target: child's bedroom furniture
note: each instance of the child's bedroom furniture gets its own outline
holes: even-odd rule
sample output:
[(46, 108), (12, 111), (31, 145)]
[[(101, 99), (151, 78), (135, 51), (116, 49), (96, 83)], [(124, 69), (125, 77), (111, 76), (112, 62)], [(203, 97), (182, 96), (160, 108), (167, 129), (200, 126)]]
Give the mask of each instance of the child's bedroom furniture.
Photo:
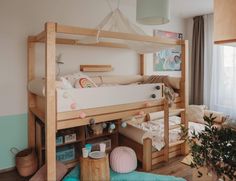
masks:
[(105, 157), (98, 159), (85, 158), (81, 157), (80, 160), (80, 172), (81, 170), (80, 179), (81, 181), (92, 180), (94, 181), (99, 180), (109, 181), (110, 179), (110, 174), (109, 159), (107, 154)]
[[(41, 142), (37, 140), (42, 136), (40, 131), (35, 131), (40, 129), (40, 125), (35, 123), (35, 118), (38, 117), (42, 122), (45, 128), (45, 154), (47, 170), (47, 180), (56, 180), (56, 132), (60, 130), (92, 124), (121, 119), (139, 114), (145, 114), (151, 112), (161, 111), (165, 110), (165, 121), (167, 125), (168, 111), (168, 105), (164, 106), (163, 89), (163, 84), (147, 84), (111, 87), (95, 87), (88, 89), (79, 89), (69, 88), (65, 90), (57, 87), (56, 76), (56, 44), (71, 45), (84, 45), (78, 39), (72, 39), (76, 36), (79, 38), (83, 36), (97, 37), (99, 33), (99, 38), (106, 41), (101, 41), (88, 46), (94, 46), (116, 48), (131, 48), (126, 45), (109, 41), (116, 39), (126, 41), (141, 42), (154, 45), (162, 49), (174, 46), (181, 46), (182, 53), (181, 58), (181, 70), (180, 86), (178, 91), (179, 96), (175, 101), (173, 107), (178, 108), (185, 108), (186, 104), (186, 76), (185, 71), (187, 56), (187, 49), (188, 43), (184, 40), (172, 40), (142, 35), (105, 31), (99, 31), (95, 29), (91, 29), (62, 25), (50, 22), (45, 24), (45, 29), (37, 35), (28, 37), (28, 80), (29, 84), (37, 78), (35, 72), (35, 59), (36, 43), (45, 43), (45, 77), (41, 91), (36, 92), (29, 88), (28, 95), (28, 143), (29, 147), (35, 147)], [(139, 54), (140, 60), (140, 74), (144, 75), (144, 54)], [(165, 131), (165, 140), (168, 136), (168, 131)], [(75, 96), (75, 100), (71, 99)], [(41, 83), (36, 85), (42, 85)], [(168, 160), (166, 156), (165, 160)]]
[[(128, 126), (125, 128), (120, 128), (120, 132), (119, 143), (121, 145), (128, 146), (134, 149), (137, 155), (139, 161), (142, 162), (143, 170), (145, 171), (149, 171), (155, 167), (159, 162), (168, 161), (169, 158), (175, 157), (179, 155), (186, 155), (187, 153), (186, 141), (179, 136), (182, 131), (180, 125), (187, 127), (187, 122), (185, 119), (185, 109), (174, 109), (169, 111), (168, 117), (169, 123), (163, 119), (166, 113), (162, 112), (153, 113), (153, 116), (148, 115), (140, 119), (135, 120), (127, 122)], [(153, 130), (148, 130), (149, 125), (151, 129), (152, 128), (156, 127), (159, 129)], [(138, 125), (143, 125), (144, 129), (140, 129), (142, 128)], [(172, 118), (175, 121), (172, 124)]]
[(112, 150), (111, 154), (110, 155), (110, 165), (113, 171), (120, 173), (128, 173), (133, 171), (136, 170), (137, 166), (137, 159), (136, 154), (133, 149), (129, 148), (131, 147), (119, 146)]

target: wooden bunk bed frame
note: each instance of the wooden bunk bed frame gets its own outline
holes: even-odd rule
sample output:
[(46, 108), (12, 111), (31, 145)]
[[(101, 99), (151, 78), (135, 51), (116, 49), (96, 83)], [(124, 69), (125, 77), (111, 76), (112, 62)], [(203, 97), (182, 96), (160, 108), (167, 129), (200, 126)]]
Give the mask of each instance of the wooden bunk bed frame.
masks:
[[(38, 117), (44, 122), (45, 126), (46, 154), (47, 180), (56, 180), (56, 134), (57, 130), (73, 127), (76, 127), (90, 124), (91, 117), (95, 119), (97, 123), (116, 119), (120, 119), (135, 115), (140, 111), (147, 113), (151, 112), (155, 112), (168, 109), (164, 100), (156, 101), (150, 101), (147, 107), (147, 101), (143, 102), (122, 105), (118, 105), (106, 107), (88, 109), (83, 111), (88, 116), (85, 118), (78, 118), (80, 111), (76, 111), (57, 113), (56, 102), (56, 63), (55, 59), (56, 55), (56, 44), (71, 45), (83, 45), (78, 40), (69, 38), (58, 38), (57, 34), (71, 35), (96, 36), (99, 30), (61, 25), (53, 22), (47, 22), (43, 31), (37, 35), (28, 37), (28, 81), (35, 79), (35, 55), (36, 43), (45, 43), (45, 82), (46, 86), (45, 93), (45, 112), (42, 112), (37, 106), (37, 96), (29, 91), (28, 92), (28, 146), (34, 148), (36, 145), (36, 139), (35, 132), (36, 134), (35, 118)], [(137, 35), (125, 33), (121, 33), (105, 31), (100, 31), (99, 36), (103, 38), (107, 38), (155, 43), (167, 45), (181, 45), (182, 55), (180, 93), (180, 98), (176, 99), (174, 107), (179, 108), (185, 108), (187, 96), (186, 92), (186, 73), (185, 75), (188, 43), (186, 40), (169, 40), (157, 37)], [(84, 46), (92, 46), (116, 48), (128, 48), (126, 45), (108, 42), (100, 42), (98, 43)], [(140, 53), (140, 74), (145, 75), (145, 61), (144, 63), (145, 56)], [(165, 139), (168, 139), (168, 132), (165, 130)], [(168, 156), (168, 147), (164, 150)], [(165, 156), (165, 160), (169, 159)], [(166, 119), (168, 116), (166, 113)]]

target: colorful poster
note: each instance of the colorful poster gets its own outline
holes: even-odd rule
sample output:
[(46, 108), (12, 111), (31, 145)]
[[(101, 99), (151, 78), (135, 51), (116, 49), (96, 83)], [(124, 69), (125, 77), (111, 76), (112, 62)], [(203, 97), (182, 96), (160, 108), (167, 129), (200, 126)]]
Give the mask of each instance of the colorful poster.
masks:
[(153, 71), (181, 71), (181, 48), (179, 47), (175, 47), (177, 48), (172, 48), (160, 51), (154, 54), (153, 69)]

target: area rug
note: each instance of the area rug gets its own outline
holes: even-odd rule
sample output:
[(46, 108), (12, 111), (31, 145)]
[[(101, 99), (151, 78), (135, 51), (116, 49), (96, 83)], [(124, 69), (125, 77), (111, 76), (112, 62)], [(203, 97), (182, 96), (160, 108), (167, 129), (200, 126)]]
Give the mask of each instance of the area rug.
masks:
[[(172, 176), (167, 176), (154, 174), (142, 172), (134, 171), (129, 173), (123, 174), (117, 173), (111, 170), (110, 169), (110, 173), (111, 181), (186, 181), (185, 179)], [(79, 166), (77, 166), (62, 180), (65, 181), (79, 181), (80, 174), (80, 170)]]

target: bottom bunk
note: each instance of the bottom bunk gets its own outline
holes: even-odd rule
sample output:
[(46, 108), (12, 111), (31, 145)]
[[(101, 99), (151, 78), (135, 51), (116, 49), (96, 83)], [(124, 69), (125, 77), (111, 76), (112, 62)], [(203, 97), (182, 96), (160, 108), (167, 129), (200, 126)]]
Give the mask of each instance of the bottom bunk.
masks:
[(168, 119), (167, 120), (167, 125), (164, 120), (164, 112), (151, 113), (144, 117), (135, 118), (127, 122), (128, 124), (126, 128), (119, 128), (119, 144), (123, 146), (128, 146), (134, 149), (137, 155), (138, 159), (142, 164), (143, 170), (148, 171), (152, 169), (161, 162), (167, 161), (171, 158), (181, 155), (186, 155), (188, 152), (185, 139), (187, 132), (188, 131), (184, 128), (188, 126), (185, 120), (185, 112), (183, 108), (178, 110), (170, 110)]

